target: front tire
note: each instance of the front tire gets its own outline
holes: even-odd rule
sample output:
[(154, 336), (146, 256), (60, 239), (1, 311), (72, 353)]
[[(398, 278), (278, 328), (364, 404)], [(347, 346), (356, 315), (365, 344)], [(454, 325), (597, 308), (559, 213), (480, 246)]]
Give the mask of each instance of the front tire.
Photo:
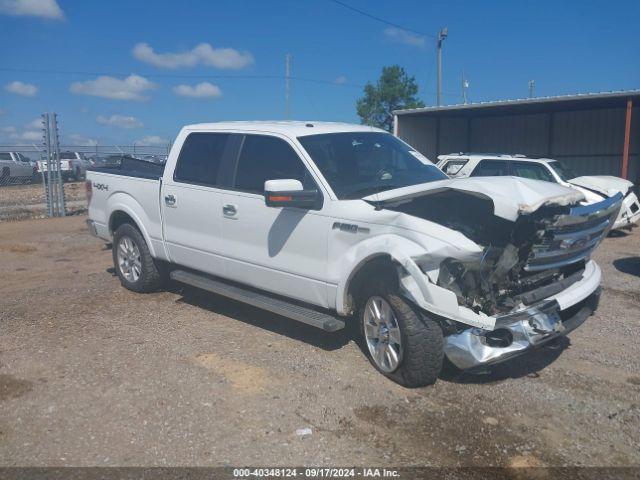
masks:
[(384, 375), (403, 386), (410, 388), (422, 387), (435, 383), (442, 369), (443, 363), (443, 335), (440, 326), (433, 320), (421, 314), (406, 300), (397, 293), (382, 286), (371, 286), (362, 297), (359, 306), (358, 320), (364, 349), (374, 367)]
[(130, 224), (126, 223), (117, 228), (114, 234), (112, 251), (114, 266), (121, 283), (127, 289), (140, 293), (146, 293), (156, 291), (163, 285), (166, 275), (163, 267), (154, 260), (142, 235), (139, 230)]

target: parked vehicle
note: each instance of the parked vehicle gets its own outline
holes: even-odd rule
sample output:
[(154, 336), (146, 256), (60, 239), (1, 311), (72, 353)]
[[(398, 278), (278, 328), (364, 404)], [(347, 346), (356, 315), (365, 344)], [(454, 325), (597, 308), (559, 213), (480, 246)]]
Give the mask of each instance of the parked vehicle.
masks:
[(18, 182), (19, 183), (23, 183), (32, 181), (37, 173), (31, 160), (20, 152), (0, 152), (0, 186)]
[[(85, 158), (83, 152), (76, 152), (66, 151), (60, 153), (61, 174), (64, 181), (74, 180), (76, 181), (84, 179), (86, 175), (86, 170), (89, 163)], [(37, 162), (38, 171), (45, 175), (47, 174), (47, 163), (46, 159)], [(55, 169), (55, 162), (52, 162), (52, 168)]]
[(363, 347), (376, 369), (404, 386), (415, 387), (435, 383), (445, 356), (460, 369), (472, 369), (504, 361), (576, 329), (594, 312), (599, 297), (601, 270), (589, 256), (609, 230), (621, 206), (621, 194), (583, 207), (583, 193), (560, 185), (513, 177), (452, 180), (407, 144), (384, 131), (366, 126), (334, 123), (267, 122), (230, 122), (187, 126), (178, 135), (165, 166), (134, 160), (116, 166), (88, 171), (89, 212), (88, 227), (93, 234), (112, 244), (114, 267), (123, 286), (138, 293), (158, 290), (167, 278), (220, 294), (294, 319), (329, 332), (343, 329), (346, 321), (357, 321)]
[(523, 155), (490, 154), (470, 153), (454, 153), (439, 156), (437, 165), (448, 175), (455, 178), (462, 178), (484, 176), (498, 176), (509, 175), (557, 183), (577, 190), (584, 194), (585, 198), (584, 204), (598, 203), (619, 193), (623, 195), (623, 205), (612, 229), (633, 228), (640, 220), (640, 203), (634, 189), (633, 183), (622, 178), (611, 176), (578, 176), (559, 160), (544, 158), (529, 158)]

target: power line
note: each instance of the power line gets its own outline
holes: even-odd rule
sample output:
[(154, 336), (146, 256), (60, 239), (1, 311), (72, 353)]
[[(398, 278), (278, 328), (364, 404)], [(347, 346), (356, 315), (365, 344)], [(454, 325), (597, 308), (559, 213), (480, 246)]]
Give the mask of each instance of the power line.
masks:
[[(247, 75), (203, 74), (174, 74), (152, 73), (141, 73), (140, 76), (155, 78), (161, 78), (208, 79), (286, 79), (284, 75), (261, 74)], [(1, 67), (0, 71), (22, 73), (65, 75), (104, 76), (127, 77), (132, 73), (95, 71), (57, 70), (31, 69)], [(335, 82), (335, 81), (304, 77), (291, 76), (290, 79), (305, 82), (341, 86), (363, 88), (365, 84), (358, 84), (346, 82)]]
[(349, 5), (339, 0), (330, 0), (333, 2), (343, 7), (367, 17), (387, 25), (409, 32), (419, 35), (436, 39), (438, 38), (435, 35), (429, 34), (408, 28), (395, 23), (391, 22), (379, 17)]

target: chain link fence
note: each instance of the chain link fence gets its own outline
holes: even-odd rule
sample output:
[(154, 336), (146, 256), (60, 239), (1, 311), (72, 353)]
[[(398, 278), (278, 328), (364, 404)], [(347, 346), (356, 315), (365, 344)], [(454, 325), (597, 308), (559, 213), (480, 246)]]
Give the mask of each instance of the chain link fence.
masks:
[(124, 157), (133, 157), (156, 163), (165, 163), (170, 146), (112, 145), (92, 145), (84, 146), (59, 144), (59, 179), (56, 155), (49, 154), (52, 158), (50, 167), (45, 145), (35, 144), (29, 145), (0, 145), (0, 221), (6, 221), (53, 216), (72, 215), (86, 212), (87, 204), (84, 183), (87, 169), (104, 165), (114, 165), (120, 163)]

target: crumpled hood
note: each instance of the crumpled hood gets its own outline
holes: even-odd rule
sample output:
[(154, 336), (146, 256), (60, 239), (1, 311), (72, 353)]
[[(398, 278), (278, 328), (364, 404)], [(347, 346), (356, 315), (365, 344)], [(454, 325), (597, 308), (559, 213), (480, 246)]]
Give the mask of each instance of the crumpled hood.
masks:
[(567, 205), (577, 203), (584, 199), (584, 195), (577, 190), (554, 183), (509, 176), (500, 177), (479, 177), (448, 179), (405, 187), (378, 193), (365, 197), (364, 200), (374, 204), (395, 203), (425, 195), (433, 194), (447, 190), (454, 190), (461, 191), (484, 198), (488, 198), (493, 202), (495, 215), (514, 222), (520, 215), (531, 213), (544, 205)]
[(569, 183), (589, 189), (610, 197), (619, 192), (625, 196), (629, 188), (633, 186), (633, 183), (627, 180), (613, 176), (606, 176), (582, 176), (569, 180)]

